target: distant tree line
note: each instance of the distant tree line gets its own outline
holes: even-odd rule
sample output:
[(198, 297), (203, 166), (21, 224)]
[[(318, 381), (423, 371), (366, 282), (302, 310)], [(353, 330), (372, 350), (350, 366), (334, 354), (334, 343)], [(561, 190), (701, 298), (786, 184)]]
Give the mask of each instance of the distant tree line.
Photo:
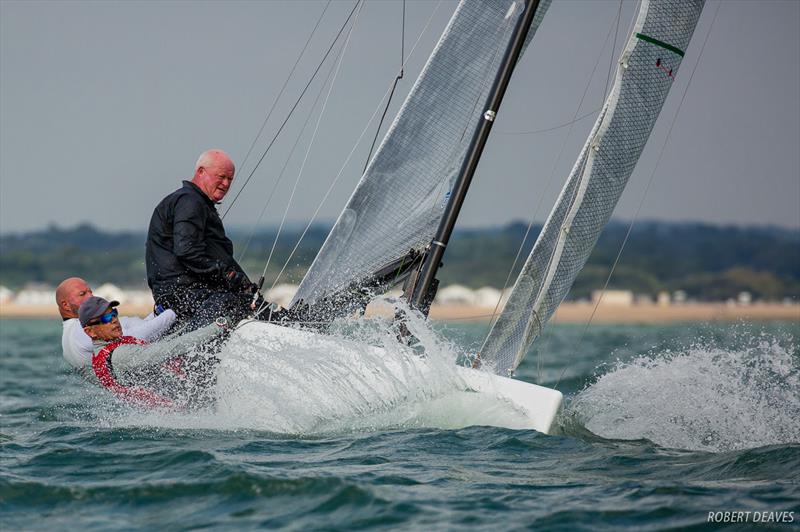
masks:
[[(758, 299), (800, 298), (800, 231), (776, 228), (724, 226), (696, 223), (638, 222), (633, 228), (609, 283), (610, 288), (631, 290), (637, 293), (654, 295), (661, 291), (684, 290), (689, 297), (700, 300), (724, 300), (746, 290)], [(449, 247), (442, 276), (442, 283), (457, 282), (474, 287), (485, 285), (502, 287), (526, 230), (527, 224), (515, 223), (499, 229), (482, 229), (460, 232)], [(594, 250), (570, 292), (570, 299), (588, 297), (591, 291), (604, 285), (625, 238), (630, 224), (613, 220), (603, 231)], [(524, 262), (542, 226), (534, 226), (520, 256), (519, 263)], [(511, 276), (511, 284), (522, 264), (518, 264)]]
[[(777, 228), (720, 226), (695, 223), (639, 222), (631, 232), (608, 287), (654, 295), (660, 291), (684, 290), (689, 297), (701, 300), (722, 300), (746, 290), (759, 299), (800, 298), (800, 232)], [(42, 231), (0, 235), (0, 283), (15, 290), (28, 283), (56, 284), (68, 276), (80, 275), (96, 285), (107, 282), (127, 287), (145, 287), (144, 244), (146, 234), (138, 232), (104, 232), (88, 224), (68, 229), (52, 226)], [(529, 252), (541, 227), (533, 227), (509, 278), (509, 272), (520, 247), (527, 224), (513, 223), (500, 228), (459, 230), (453, 236), (439, 277), (444, 285), (458, 283), (475, 288), (483, 286), (503, 287), (508, 277), (511, 284)], [(627, 232), (628, 223), (612, 222), (604, 230), (594, 251), (571, 291), (570, 298), (587, 297), (591, 291), (604, 285)], [(240, 230), (230, 230), (237, 256), (254, 281), (260, 276), (276, 236), (276, 229), (264, 229), (252, 235)], [(326, 237), (329, 227), (320, 225), (311, 228), (281, 276), (281, 282), (298, 283)], [(270, 285), (285, 264), (299, 237), (300, 231), (290, 230), (280, 234), (265, 278)]]

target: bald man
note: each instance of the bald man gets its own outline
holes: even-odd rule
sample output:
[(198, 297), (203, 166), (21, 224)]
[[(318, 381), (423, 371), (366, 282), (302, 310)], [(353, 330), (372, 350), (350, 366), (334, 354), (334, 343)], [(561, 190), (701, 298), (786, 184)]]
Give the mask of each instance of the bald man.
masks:
[(155, 209), (150, 222), (146, 247), (146, 263), (148, 283), (157, 304), (174, 310), (180, 319), (192, 322), (197, 326), (213, 321), (217, 316), (225, 315), (235, 320), (244, 318), (249, 312), (251, 300), (257, 289), (234, 258), (232, 243), (226, 234), (216, 206), (227, 194), (235, 173), (234, 163), (222, 150), (212, 149), (201, 154), (195, 166), (193, 178), (161, 201)]
[[(92, 339), (85, 333), (77, 318), (80, 305), (94, 294), (84, 279), (73, 277), (64, 280), (57, 287), (55, 296), (58, 309), (63, 321), (62, 343), (63, 357), (70, 365), (85, 375), (92, 374), (91, 364), (93, 353)], [(157, 316), (151, 315), (144, 319), (136, 317), (120, 317), (119, 321), (125, 334), (151, 342), (157, 340), (169, 329), (176, 319), (175, 313), (171, 311), (165, 311)]]

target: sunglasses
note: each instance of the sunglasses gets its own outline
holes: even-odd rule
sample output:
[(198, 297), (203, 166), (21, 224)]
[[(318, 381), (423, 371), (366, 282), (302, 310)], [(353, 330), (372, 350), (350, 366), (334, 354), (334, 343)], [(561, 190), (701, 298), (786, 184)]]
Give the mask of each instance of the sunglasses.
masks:
[(116, 307), (109, 312), (105, 314), (100, 316), (97, 320), (93, 320), (87, 324), (90, 325), (107, 324), (112, 322), (114, 318), (118, 316), (118, 312)]

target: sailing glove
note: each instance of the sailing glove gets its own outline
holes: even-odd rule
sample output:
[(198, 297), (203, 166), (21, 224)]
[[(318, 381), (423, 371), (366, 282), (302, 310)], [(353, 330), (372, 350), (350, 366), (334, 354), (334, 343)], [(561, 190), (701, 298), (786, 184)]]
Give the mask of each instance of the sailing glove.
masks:
[(245, 274), (235, 270), (231, 270), (225, 276), (226, 281), (231, 291), (240, 292), (253, 293), (249, 290), (253, 284)]

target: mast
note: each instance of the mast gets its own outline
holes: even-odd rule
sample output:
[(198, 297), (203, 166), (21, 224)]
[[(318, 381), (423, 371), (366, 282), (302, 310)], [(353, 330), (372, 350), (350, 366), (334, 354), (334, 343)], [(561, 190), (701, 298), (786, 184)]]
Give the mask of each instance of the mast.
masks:
[(411, 305), (427, 314), (430, 301), (429, 295), (443, 256), (484, 148), (500, 105), (519, 57), (524, 46), (526, 36), (541, 0), (525, 0), (525, 8), (514, 29), (499, 70), (488, 96), (482, 121), (472, 139), (465, 158), (461, 166), (448, 202), (436, 233), (430, 245), (408, 300)]

